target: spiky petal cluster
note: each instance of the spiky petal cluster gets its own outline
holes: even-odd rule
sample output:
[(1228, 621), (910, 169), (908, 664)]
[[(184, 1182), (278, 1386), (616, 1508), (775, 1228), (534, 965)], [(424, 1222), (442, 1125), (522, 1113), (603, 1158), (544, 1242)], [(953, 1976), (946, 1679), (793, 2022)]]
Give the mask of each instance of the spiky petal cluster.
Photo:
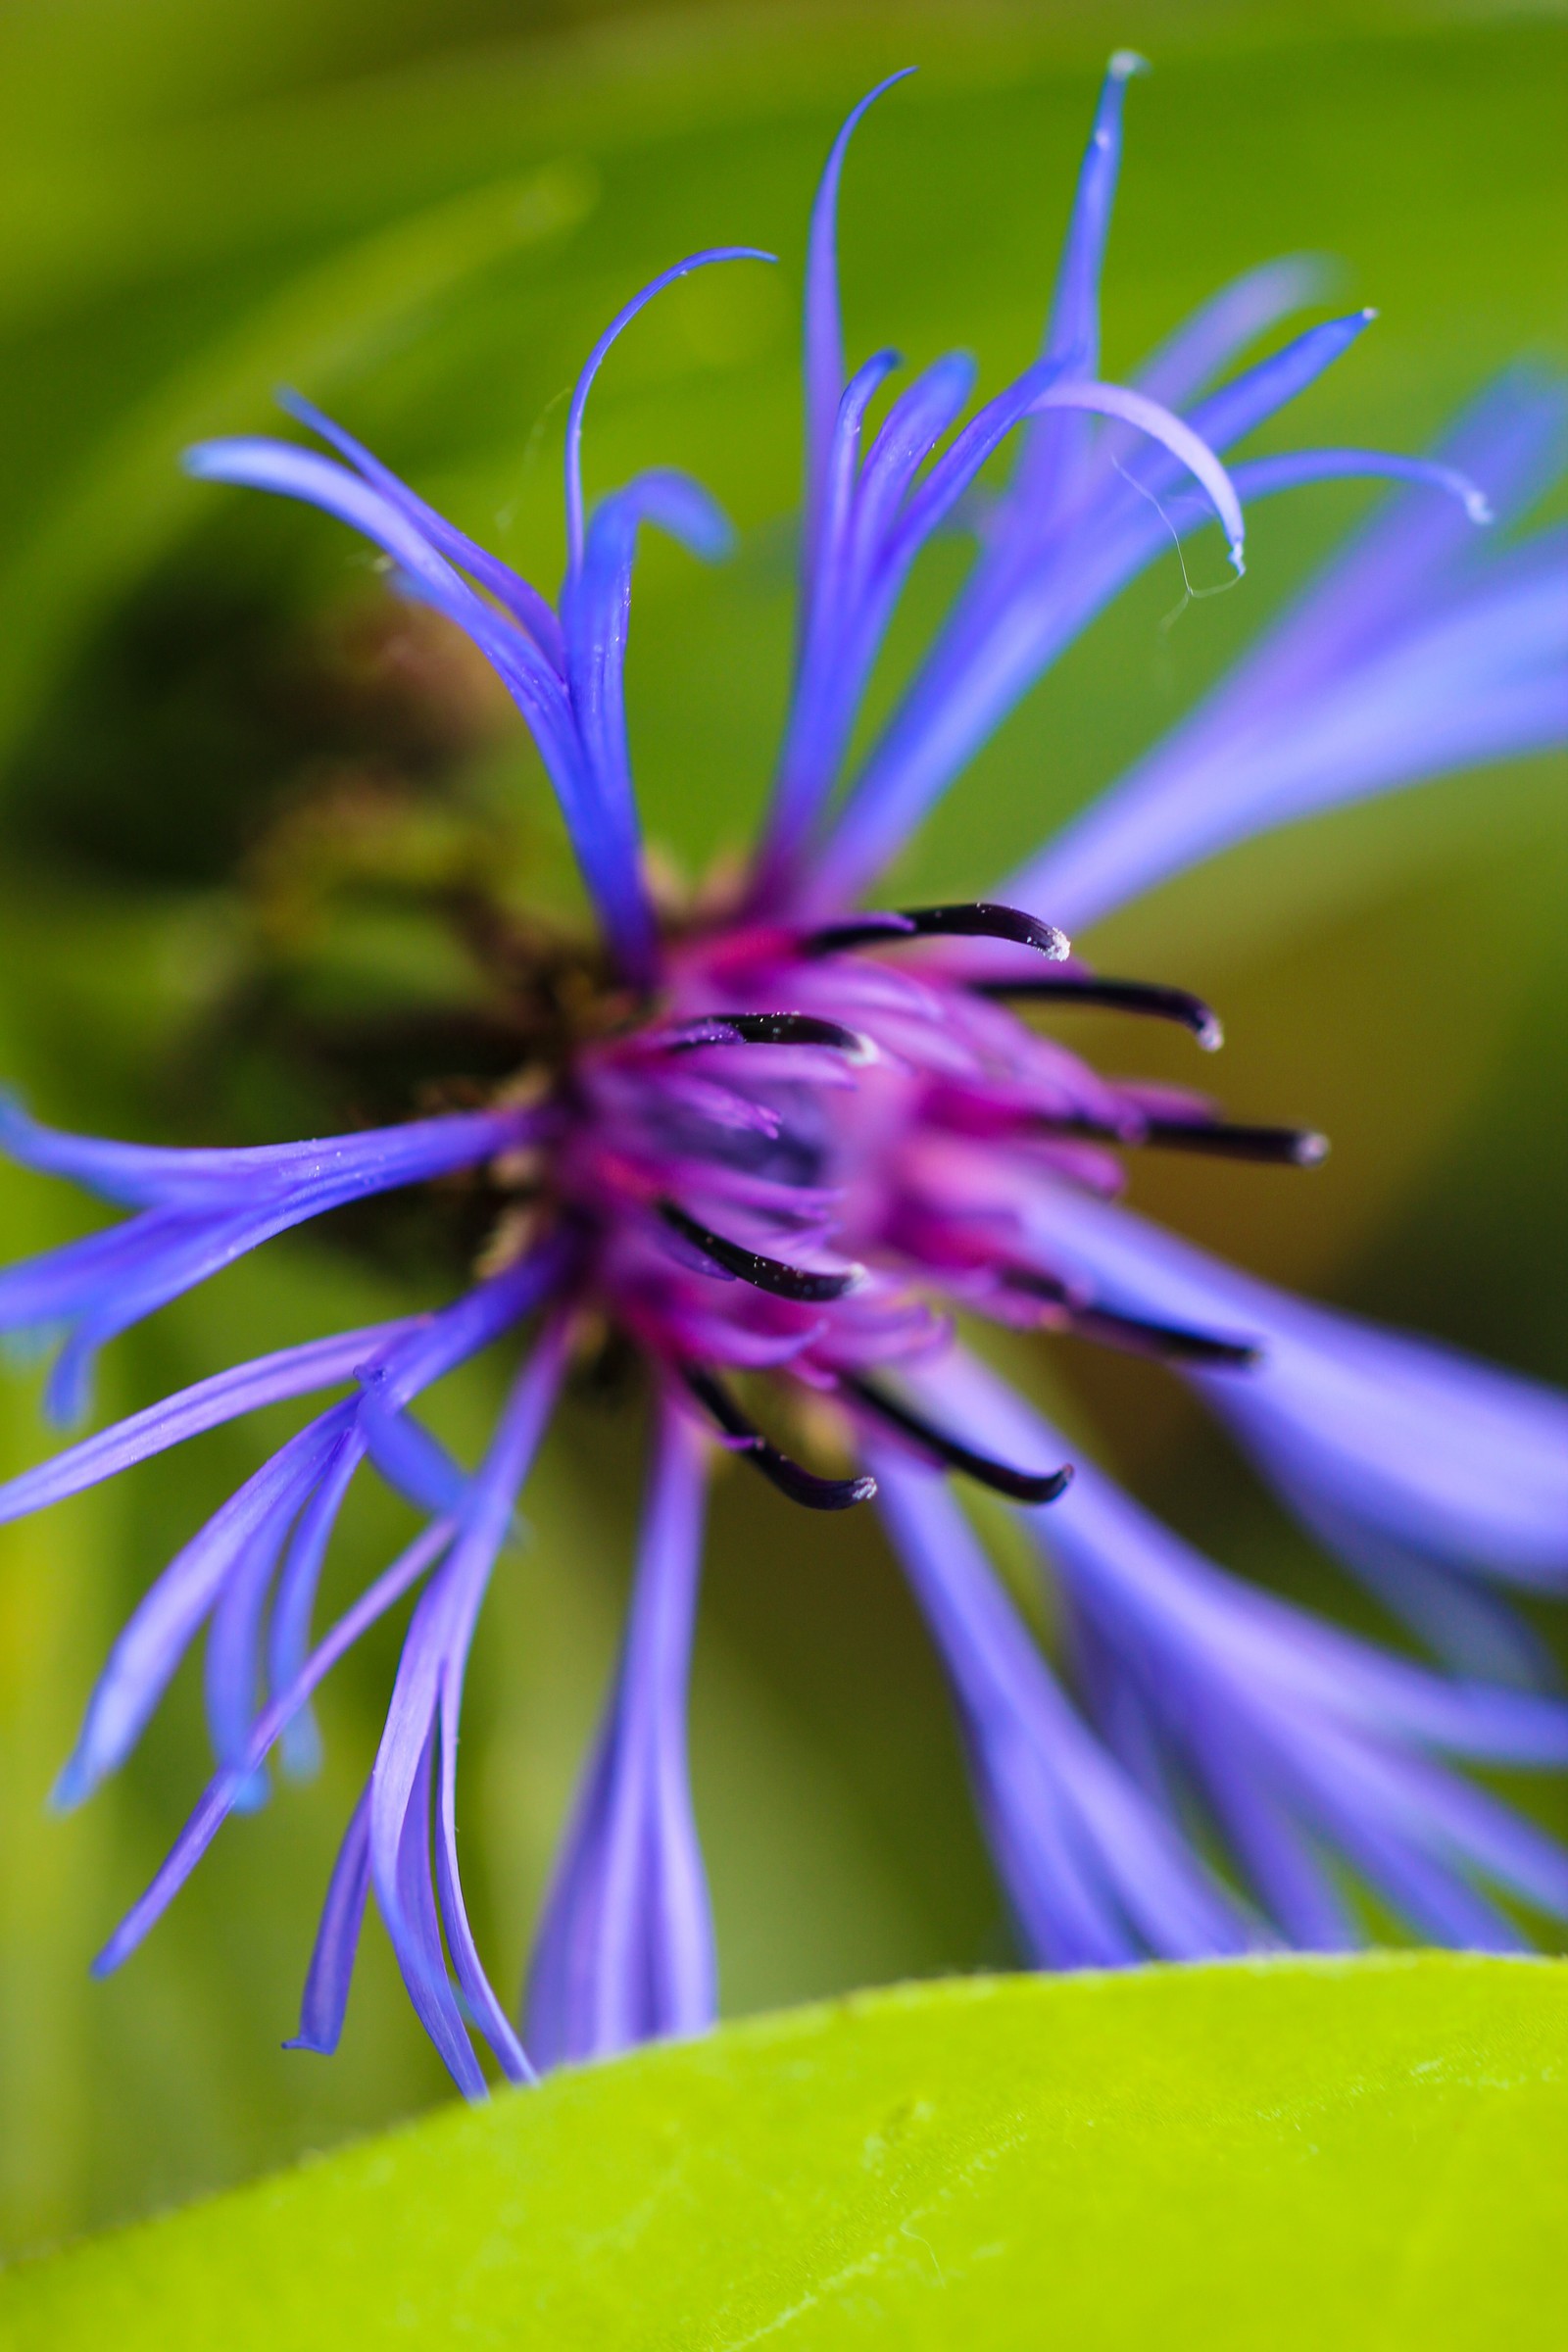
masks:
[[(970, 364), (943, 358), (869, 420), (896, 355), (845, 371), (834, 269), (837, 187), (858, 106), (834, 145), (812, 216), (806, 307), (808, 454), (797, 675), (773, 802), (746, 884), (725, 912), (662, 931), (644, 878), (621, 701), (630, 571), (645, 521), (716, 555), (723, 519), (684, 477), (647, 473), (585, 515), (577, 462), (587, 388), (616, 334), (671, 277), (750, 249), (696, 254), (636, 296), (590, 356), (567, 417), (567, 575), (556, 607), (429, 509), (328, 418), (292, 404), (336, 456), (253, 438), (192, 452), (194, 472), (310, 501), (390, 555), (400, 586), (468, 632), (512, 690), (557, 790), (616, 973), (612, 1000), (546, 1085), (508, 1089), (491, 1109), (263, 1152), (167, 1152), (62, 1136), (6, 1107), (4, 1147), (134, 1211), (126, 1223), (0, 1275), (0, 1326), (64, 1332), (50, 1405), (76, 1411), (97, 1347), (246, 1250), (341, 1202), (474, 1166), (519, 1198), (480, 1281), (439, 1313), (312, 1342), (225, 1372), (90, 1438), (0, 1491), (13, 1518), (267, 1402), (341, 1390), (227, 1501), (154, 1583), (114, 1648), (60, 1788), (75, 1801), (123, 1759), (199, 1633), (218, 1772), (172, 1853), (99, 1961), (114, 1967), (145, 1934), (230, 1812), (264, 1793), (269, 1756), (308, 1763), (312, 1691), (370, 1623), (415, 1594), (383, 1738), (329, 1886), (298, 2039), (333, 2046), (372, 1889), (420, 2019), (465, 2091), (533, 2066), (473, 1947), (458, 1874), (454, 1774), (465, 1669), (487, 1581), (585, 1318), (611, 1318), (644, 1352), (657, 1402), (645, 1527), (623, 1650), (534, 1948), (525, 2040), (541, 2064), (700, 2028), (713, 2012), (715, 1961), (685, 1764), (685, 1698), (707, 1480), (716, 1447), (738, 1451), (795, 1502), (842, 1509), (876, 1496), (949, 1674), (978, 1803), (1026, 1957), (1054, 1966), (1361, 1939), (1360, 1886), (1426, 1936), (1507, 1946), (1524, 1934), (1505, 1902), (1568, 1918), (1568, 1856), (1454, 1768), (1568, 1760), (1568, 1706), (1525, 1687), (1533, 1653), (1496, 1588), (1560, 1589), (1568, 1572), (1568, 1400), (1438, 1348), (1294, 1300), (1148, 1227), (1115, 1204), (1123, 1150), (1152, 1146), (1306, 1164), (1324, 1148), (1310, 1133), (1230, 1124), (1203, 1096), (1106, 1079), (1021, 1016), (1095, 1005), (1181, 1022), (1211, 1049), (1219, 1024), (1182, 991), (1094, 973), (1060, 934), (1211, 850), (1328, 806), (1568, 737), (1568, 545), (1560, 528), (1500, 546), (1477, 524), (1519, 514), (1550, 477), (1562, 402), (1523, 379), (1493, 392), (1432, 460), (1337, 450), (1221, 462), (1357, 340), (1369, 313), (1313, 324), (1250, 367), (1235, 363), (1314, 291), (1301, 264), (1264, 268), (1214, 298), (1124, 386), (1099, 378), (1097, 298), (1132, 58), (1116, 58), (1101, 95), (1040, 359), (964, 421)], [(1207, 702), (988, 903), (864, 912), (860, 896), (1019, 697), (1190, 511), (1215, 514), (1240, 571), (1246, 500), (1368, 472), (1403, 486)], [(951, 1308), (1152, 1353), (1197, 1387), (1291, 1507), (1436, 1650), (1452, 1675), (1332, 1630), (1200, 1559), (1086, 1465), (1070, 1485), (1059, 1439), (951, 1336)], [(852, 773), (845, 768), (866, 679), (909, 569), (934, 530), (978, 516), (972, 571), (885, 728)], [(320, 1566), (348, 1488), (367, 1460), (424, 1514), (421, 1534), (323, 1635), (314, 1625)], [(985, 1483), (1022, 1516), (1060, 1589), (1070, 1695), (988, 1563), (945, 1474)], [(533, 1336), (478, 1468), (455, 1464), (410, 1408), (446, 1371), (528, 1326)], [(763, 1432), (736, 1379), (771, 1384), (764, 1419), (808, 1398), (852, 1459), (811, 1470)], [(1011, 442), (1009, 486), (982, 502), (981, 469)]]

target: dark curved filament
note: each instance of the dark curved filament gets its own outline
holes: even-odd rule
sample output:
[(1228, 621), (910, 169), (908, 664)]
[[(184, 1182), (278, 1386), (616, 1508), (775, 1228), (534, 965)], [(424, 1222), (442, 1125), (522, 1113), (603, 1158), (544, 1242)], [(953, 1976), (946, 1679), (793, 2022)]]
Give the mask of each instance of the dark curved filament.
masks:
[(1223, 1043), (1223, 1027), (1218, 1017), (1203, 1001), (1187, 991), (1159, 984), (1093, 975), (1062, 975), (1011, 980), (983, 980), (969, 983), (973, 992), (990, 999), (1047, 1003), (1054, 1006), (1108, 1009), (1174, 1021), (1190, 1030), (1204, 1051), (1217, 1051)]
[(867, 1473), (847, 1479), (826, 1479), (811, 1473), (773, 1446), (714, 1375), (690, 1365), (682, 1370), (686, 1385), (727, 1437), (737, 1442), (747, 1460), (782, 1494), (806, 1507), (821, 1510), (843, 1510), (872, 1497), (876, 1492), (876, 1480)]
[(860, 1033), (830, 1020), (801, 1013), (736, 1013), (722, 1012), (700, 1017), (667, 1034), (662, 1042), (669, 1052), (688, 1052), (704, 1047), (742, 1044), (819, 1047), (836, 1051), (859, 1062), (871, 1058), (874, 1051), (869, 1040)]
[(1059, 1496), (1073, 1478), (1070, 1464), (1046, 1473), (1030, 1473), (982, 1455), (864, 1377), (841, 1374), (841, 1387), (870, 1411), (898, 1429), (943, 1462), (1010, 1498), (1032, 1504), (1048, 1503)]
[(1033, 949), (1054, 962), (1065, 959), (1071, 949), (1065, 933), (1024, 911), (985, 901), (871, 913), (808, 934), (799, 943), (803, 955), (825, 956), (863, 945), (888, 944), (915, 936), (949, 936), (994, 938)]
[(825, 1303), (840, 1298), (859, 1285), (863, 1272), (858, 1267), (839, 1273), (810, 1272), (770, 1257), (710, 1231), (670, 1200), (659, 1201), (660, 1214), (673, 1230), (724, 1271), (777, 1297), (804, 1303)]
[(1241, 1124), (1222, 1121), (1166, 1119), (1142, 1117), (1136, 1131), (1124, 1134), (1098, 1122), (1079, 1119), (1042, 1120), (1042, 1127), (1054, 1135), (1125, 1147), (1176, 1150), (1257, 1163), (1305, 1167), (1319, 1164), (1328, 1155), (1328, 1139), (1315, 1131), (1279, 1126)]
[(1261, 1360), (1263, 1350), (1257, 1343), (1228, 1338), (1082, 1302), (1058, 1278), (1016, 1267), (1004, 1277), (1007, 1288), (1040, 1300), (1042, 1305), (1057, 1310), (1054, 1319), (1060, 1328), (1082, 1339), (1165, 1361), (1218, 1369), (1250, 1369)]

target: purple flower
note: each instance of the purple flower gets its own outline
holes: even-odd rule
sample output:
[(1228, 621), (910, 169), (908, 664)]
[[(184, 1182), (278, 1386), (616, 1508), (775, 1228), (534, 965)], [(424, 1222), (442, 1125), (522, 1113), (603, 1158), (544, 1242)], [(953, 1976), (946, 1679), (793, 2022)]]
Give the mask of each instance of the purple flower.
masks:
[[(1568, 1761), (1568, 1704), (1545, 1691), (1506, 1592), (1568, 1581), (1568, 1400), (1437, 1347), (1296, 1301), (1148, 1227), (1115, 1204), (1124, 1152), (1152, 1147), (1305, 1166), (1326, 1148), (1311, 1132), (1232, 1123), (1201, 1094), (1105, 1079), (1027, 1017), (1098, 1006), (1178, 1022), (1214, 1048), (1215, 1015), (1182, 990), (1094, 972), (1062, 934), (1210, 851), (1323, 808), (1568, 737), (1568, 537), (1498, 537), (1553, 477), (1563, 400), (1524, 376), (1494, 389), (1430, 460), (1338, 450), (1221, 462), (1356, 341), (1368, 312), (1309, 327), (1250, 367), (1240, 356), (1314, 292), (1301, 264), (1258, 270), (1200, 310), (1125, 386), (1099, 377), (1098, 291), (1133, 58), (1115, 58), (1101, 95), (1040, 359), (970, 415), (971, 364), (942, 358), (870, 418), (897, 356), (845, 368), (834, 269), (838, 173), (864, 100), (836, 141), (812, 215), (806, 305), (807, 466), (796, 679), (772, 806), (744, 881), (672, 916), (649, 892), (628, 761), (621, 679), (636, 538), (650, 521), (712, 558), (726, 525), (690, 480), (648, 472), (584, 514), (578, 461), (587, 390), (611, 342), (671, 278), (751, 249), (695, 254), (627, 304), (583, 369), (566, 428), (567, 573), (556, 606), (427, 508), (333, 422), (290, 401), (334, 456), (261, 438), (199, 447), (190, 470), (305, 499), (348, 522), (392, 558), (398, 586), (466, 631), (514, 695), (554, 783), (603, 932), (581, 950), (573, 1034), (478, 1110), (323, 1142), (246, 1151), (161, 1151), (61, 1135), (0, 1105), (4, 1148), (132, 1211), (121, 1225), (0, 1274), (0, 1326), (60, 1336), (50, 1411), (79, 1413), (98, 1347), (249, 1249), (339, 1203), (472, 1167), (508, 1200), (474, 1286), (440, 1312), (310, 1343), (216, 1375), (0, 1488), (0, 1514), (15, 1518), (260, 1404), (335, 1392), (164, 1569), (114, 1646), (59, 1788), (74, 1803), (124, 1758), (202, 1628), (215, 1776), (171, 1856), (99, 1959), (115, 1967), (152, 1927), (230, 1811), (262, 1795), (270, 1757), (309, 1765), (313, 1690), (372, 1621), (415, 1595), (380, 1748), (328, 1888), (298, 2041), (333, 2047), (372, 1889), (419, 2018), (465, 2091), (533, 2068), (470, 1936), (458, 1870), (454, 1770), (466, 1664), (486, 1584), (582, 1328), (606, 1319), (641, 1350), (656, 1402), (647, 1514), (624, 1646), (537, 1937), (526, 2009), (533, 2060), (546, 2065), (701, 2029), (713, 2014), (715, 1959), (685, 1762), (685, 1701), (708, 1474), (719, 1449), (738, 1453), (793, 1503), (841, 1510), (876, 1495), (947, 1670), (982, 1818), (1026, 1955), (1051, 1967), (1363, 1940), (1366, 1893), (1422, 1936), (1490, 1946), (1523, 1940), (1519, 1911), (1568, 1919), (1568, 1855), (1465, 1776), (1469, 1763), (1542, 1769)], [(892, 910), (862, 905), (890, 858), (1054, 657), (1186, 521), (1215, 516), (1240, 573), (1246, 502), (1331, 477), (1373, 473), (1398, 486), (1359, 536), (1204, 704), (987, 903)], [(951, 1310), (1153, 1355), (1198, 1389), (1298, 1516), (1428, 1644), (1434, 1665), (1354, 1640), (1210, 1565), (1114, 1490), (952, 1337)], [(977, 539), (970, 575), (881, 734), (857, 763), (849, 752), (868, 674), (919, 550), (957, 521)], [(315, 1624), (320, 1567), (347, 1489), (366, 1461), (424, 1515), (419, 1537), (324, 1634)], [(455, 1365), (528, 1331), (489, 1452), (471, 1473), (450, 1459), (412, 1408)], [(1066, 1641), (1054, 1670), (958, 1505), (973, 1481), (1019, 1514), (1055, 1580)], [(837, 1429), (843, 1459), (812, 1469), (776, 1443), (794, 1397)], [(1009, 484), (983, 494), (981, 471), (1006, 447)]]

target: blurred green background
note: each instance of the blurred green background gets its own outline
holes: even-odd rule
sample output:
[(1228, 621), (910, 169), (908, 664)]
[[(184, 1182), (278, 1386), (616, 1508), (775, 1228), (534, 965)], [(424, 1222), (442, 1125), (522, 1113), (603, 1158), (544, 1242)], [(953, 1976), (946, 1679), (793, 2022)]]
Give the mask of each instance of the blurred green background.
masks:
[[(783, 269), (714, 271), (668, 296), (614, 355), (590, 416), (589, 491), (656, 460), (692, 465), (737, 517), (738, 558), (715, 575), (650, 545), (637, 594), (629, 690), (649, 830), (691, 866), (743, 837), (760, 799), (785, 689), (798, 419), (795, 308), (809, 188), (836, 119), (872, 77), (909, 61), (924, 71), (866, 126), (847, 172), (844, 276), (852, 349), (895, 339), (915, 363), (959, 341), (997, 383), (1033, 344), (1102, 57), (1130, 40), (1158, 68), (1131, 96), (1128, 159), (1107, 282), (1107, 369), (1116, 372), (1223, 277), (1280, 251), (1326, 249), (1382, 322), (1290, 418), (1289, 437), (1417, 445), (1501, 362), (1568, 356), (1568, 32), (1557, 11), (1309, 5), (620, 9), (559, 0), (10, 0), (0, 19), (0, 1070), (46, 1117), (103, 1132), (214, 1140), (279, 1137), (345, 1109), (342, 1045), (461, 988), (420, 892), (479, 857), (522, 894), (565, 904), (571, 887), (538, 769), (495, 697), (448, 646), (392, 613), (365, 554), (319, 517), (185, 484), (173, 461), (193, 435), (265, 424), (279, 380), (318, 396), (441, 507), (548, 586), (559, 571), (562, 399), (591, 339), (627, 291), (681, 250), (731, 238), (776, 248)], [(1303, 1118), (1332, 1132), (1335, 1156), (1310, 1180), (1210, 1165), (1140, 1174), (1135, 1198), (1260, 1269), (1568, 1380), (1566, 813), (1561, 764), (1544, 760), (1335, 817), (1232, 855), (1103, 927), (1099, 959), (1198, 987), (1224, 1007), (1231, 1045), (1217, 1078), (1242, 1116)], [(176, 1830), (207, 1769), (192, 1674), (119, 1783), (68, 1821), (44, 1804), (111, 1634), (151, 1573), (258, 1458), (248, 1424), (0, 1538), (0, 2252), (11, 2253), (198, 2192), (449, 2096), (372, 1924), (339, 2058), (282, 2053), (340, 1826), (373, 1753), (396, 1633), (350, 1660), (326, 1696), (323, 1775), (230, 1829), (150, 1944), (106, 1987), (85, 1963)], [(974, 1835), (937, 1674), (874, 1533), (858, 1516), (808, 1530), (753, 1481), (720, 1485), (695, 1690), (695, 1768), (731, 2014), (870, 1980), (1006, 1960), (1000, 1906)], [(466, 1875), (498, 1982), (513, 1984), (612, 1648), (639, 1484), (635, 1396), (574, 1403), (527, 1498), (532, 1541), (502, 1564), (476, 1656), (464, 1758)], [(983, 887), (1179, 712), (1366, 502), (1338, 488), (1260, 511), (1245, 588), (1184, 611), (1174, 557), (1128, 596), (1012, 721), (909, 858), (907, 889)], [(452, 1272), (414, 1209), (274, 1247), (113, 1350), (99, 1410), (127, 1409), (241, 1355), (442, 1293)], [(1370, 1625), (1366, 1604), (1288, 1528), (1171, 1383), (1065, 1353), (1049, 1368), (1074, 1429), (1218, 1557)], [(2, 1171), (8, 1258), (83, 1229), (91, 1215), (61, 1190)], [(340, 1548), (345, 1589), (397, 1539), (394, 1507), (368, 1494)], [(5, 1468), (42, 1450), (30, 1376), (4, 1388)], [(479, 1376), (443, 1402), (445, 1431), (472, 1454), (491, 1400)], [(359, 1076), (350, 1111), (407, 1077), (394, 1059)], [(929, 612), (959, 557), (942, 549), (914, 601)], [(1181, 1041), (1142, 1064), (1191, 1079)], [(1125, 1062), (1124, 1032), (1085, 1039)]]

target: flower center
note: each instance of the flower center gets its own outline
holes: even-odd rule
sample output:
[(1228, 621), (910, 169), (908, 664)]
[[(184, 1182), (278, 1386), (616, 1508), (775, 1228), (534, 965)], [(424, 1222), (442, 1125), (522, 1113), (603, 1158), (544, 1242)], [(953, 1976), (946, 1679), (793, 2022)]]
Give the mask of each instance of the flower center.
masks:
[[(549, 1225), (575, 1237), (584, 1302), (682, 1378), (719, 1429), (754, 1451), (764, 1443), (725, 1385), (730, 1375), (769, 1374), (896, 1427), (945, 1460), (964, 1452), (912, 1414), (879, 1377), (946, 1343), (951, 1308), (1213, 1366), (1251, 1361), (1246, 1342), (1131, 1318), (1085, 1291), (1052, 1246), (1051, 1181), (1108, 1194), (1121, 1188), (1120, 1148), (1153, 1144), (1299, 1163), (1321, 1156), (1322, 1140), (1295, 1130), (1230, 1126), (1203, 1098), (1107, 1080), (1056, 1040), (1029, 1026), (1009, 999), (1058, 1011), (1088, 1004), (1177, 1020), (1210, 1046), (1220, 1034), (1208, 1007), (1178, 990), (1100, 977), (1072, 961), (1063, 936), (1020, 910), (979, 904), (869, 914), (809, 932), (737, 918), (668, 939), (658, 999), (642, 1005), (575, 974), (554, 983), (563, 1013), (560, 1037), (506, 1093), (546, 1109), (545, 1139), (492, 1170), (511, 1195), (483, 1261), (488, 1271), (514, 1258)], [(768, 1474), (804, 1501), (854, 1501), (864, 1482), (817, 1479), (776, 1455)], [(1031, 1499), (1054, 1490), (1055, 1479), (984, 1463), (992, 1483)]]

